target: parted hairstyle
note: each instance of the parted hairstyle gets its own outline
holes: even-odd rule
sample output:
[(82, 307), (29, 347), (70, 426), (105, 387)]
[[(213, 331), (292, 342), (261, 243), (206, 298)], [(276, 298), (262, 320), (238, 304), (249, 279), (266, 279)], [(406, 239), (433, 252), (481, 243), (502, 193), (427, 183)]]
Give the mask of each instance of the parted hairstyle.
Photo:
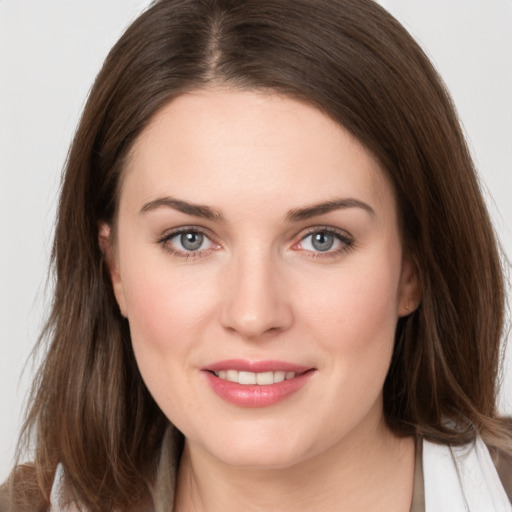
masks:
[(21, 442), (32, 436), (35, 446), (32, 465), (14, 469), (10, 481), (14, 499), (47, 504), (57, 463), (62, 463), (73, 495), (92, 511), (127, 510), (146, 493), (154, 477), (154, 461), (169, 422), (147, 391), (135, 362), (127, 321), (121, 316), (113, 294), (109, 274), (98, 243), (98, 224), (103, 221), (115, 226), (121, 175), (135, 140), (159, 110), (178, 95), (191, 90), (219, 86), (281, 94), (316, 107), (351, 132), (376, 157), (394, 187), (405, 249), (415, 262), (421, 286), (421, 305), (411, 314), (398, 322), (392, 363), (383, 389), (386, 424), (398, 435), (422, 435), (433, 442), (456, 444), (468, 442), (479, 432), (489, 444), (511, 449), (505, 422), (497, 416), (496, 399), (504, 320), (504, 282), (499, 251), (471, 158), (450, 97), (430, 61), (404, 28), (384, 9), (370, 0), (162, 0), (154, 2), (127, 30), (109, 54), (93, 86), (69, 153), (61, 189), (52, 260), (55, 288), (51, 315), (41, 339), (46, 355), (33, 387)]

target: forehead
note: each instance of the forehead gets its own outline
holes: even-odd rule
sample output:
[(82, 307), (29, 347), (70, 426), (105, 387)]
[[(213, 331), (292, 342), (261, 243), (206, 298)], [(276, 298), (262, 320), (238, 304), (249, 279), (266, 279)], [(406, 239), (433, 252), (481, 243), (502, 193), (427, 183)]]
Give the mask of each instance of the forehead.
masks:
[[(127, 197), (143, 202), (162, 194), (186, 196), (190, 201), (214, 205), (234, 196), (247, 201), (247, 205), (259, 199), (278, 199), (284, 208), (293, 208), (296, 204), (327, 200), (331, 196), (356, 196), (360, 199), (377, 203), (394, 201), (391, 187), (378, 162), (368, 150), (345, 129), (316, 108), (285, 96), (260, 92), (219, 89), (207, 89), (184, 94), (174, 99), (156, 114), (134, 144), (127, 165), (121, 190), (121, 202)], [(287, 194), (276, 197), (276, 192), (285, 190)]]

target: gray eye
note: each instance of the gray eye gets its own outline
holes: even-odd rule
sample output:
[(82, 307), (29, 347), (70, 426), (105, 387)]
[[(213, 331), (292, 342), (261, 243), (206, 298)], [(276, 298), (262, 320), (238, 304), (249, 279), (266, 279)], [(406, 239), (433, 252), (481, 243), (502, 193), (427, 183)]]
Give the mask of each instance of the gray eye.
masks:
[(318, 232), (311, 235), (311, 244), (314, 249), (322, 252), (330, 250), (334, 246), (335, 238), (333, 234), (326, 232)]
[(188, 232), (180, 234), (180, 243), (183, 248), (188, 251), (194, 251), (198, 250), (202, 246), (204, 239), (204, 235), (200, 233), (196, 232)]

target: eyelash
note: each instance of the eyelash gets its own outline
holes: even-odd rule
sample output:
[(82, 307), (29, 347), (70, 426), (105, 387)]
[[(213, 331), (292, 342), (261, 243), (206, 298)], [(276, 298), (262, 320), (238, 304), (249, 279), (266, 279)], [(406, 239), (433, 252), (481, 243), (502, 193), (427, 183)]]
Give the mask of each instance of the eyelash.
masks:
[(201, 235), (212, 244), (218, 246), (204, 230), (196, 227), (183, 227), (166, 234), (157, 241), (158, 244), (162, 246), (165, 251), (178, 258), (187, 260), (190, 259), (197, 259), (208, 256), (212, 249), (206, 249), (194, 251), (191, 251), (175, 249), (169, 242), (176, 237), (185, 234), (197, 234)]
[[(165, 251), (178, 258), (185, 259), (197, 259), (209, 256), (210, 252), (217, 249), (220, 245), (213, 241), (206, 231), (196, 227), (183, 227), (166, 234), (156, 241)], [(315, 258), (331, 258), (350, 251), (355, 247), (355, 243), (353, 239), (347, 232), (330, 227), (316, 226), (308, 229), (292, 247), (300, 251), (299, 247), (307, 238), (315, 234), (323, 234), (332, 236), (343, 245), (339, 248), (334, 250), (318, 251), (304, 250), (308, 257)], [(174, 238), (184, 234), (197, 234), (201, 235), (216, 247), (214, 248), (191, 251), (175, 249), (169, 242)]]
[(306, 251), (308, 256), (312, 258), (332, 258), (348, 252), (355, 248), (355, 240), (345, 231), (325, 226), (314, 226), (316, 227), (309, 228), (299, 241), (292, 246), (296, 247), (309, 237), (315, 234), (320, 234), (320, 233), (333, 236), (336, 240), (342, 244), (340, 248), (334, 250), (320, 251)]

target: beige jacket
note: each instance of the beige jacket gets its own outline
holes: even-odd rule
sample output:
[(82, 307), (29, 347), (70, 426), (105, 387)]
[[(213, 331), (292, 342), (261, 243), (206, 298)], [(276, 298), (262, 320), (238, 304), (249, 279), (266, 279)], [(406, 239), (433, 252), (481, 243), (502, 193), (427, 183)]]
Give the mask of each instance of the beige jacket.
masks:
[[(152, 500), (138, 507), (136, 512), (172, 512), (174, 504), (174, 497), (179, 455), (182, 444), (182, 436), (174, 429), (169, 429), (164, 439), (158, 465), (157, 478), (152, 494)], [(417, 444), (415, 473), (412, 506), (409, 512), (425, 512), (425, 493), (423, 469), (423, 449), (424, 443), (423, 439), (418, 438)], [(503, 486), (512, 504), (512, 457), (494, 450), (490, 453)], [(53, 502), (58, 503), (58, 486), (54, 487)], [(64, 510), (54, 507), (50, 512), (76, 512), (72, 509)], [(469, 511), (473, 512), (489, 512), (487, 511)]]
[[(176, 484), (178, 462), (182, 444), (182, 436), (174, 429), (169, 429), (164, 438), (158, 466), (156, 482), (151, 495), (145, 503), (141, 503), (134, 509), (128, 512), (172, 512), (174, 504), (175, 482)], [(423, 440), (419, 438), (417, 443), (413, 498), (410, 512), (425, 512), (425, 495), (423, 469)], [(496, 450), (489, 450), (504, 489), (512, 504), (512, 456), (501, 453)], [(76, 512), (76, 507), (61, 507), (58, 503), (64, 487), (63, 482), (62, 468), (58, 469), (51, 494), (52, 506), (48, 512)], [(32, 509), (14, 510), (8, 503), (6, 488), (0, 488), (0, 512), (46, 512), (41, 509)]]

